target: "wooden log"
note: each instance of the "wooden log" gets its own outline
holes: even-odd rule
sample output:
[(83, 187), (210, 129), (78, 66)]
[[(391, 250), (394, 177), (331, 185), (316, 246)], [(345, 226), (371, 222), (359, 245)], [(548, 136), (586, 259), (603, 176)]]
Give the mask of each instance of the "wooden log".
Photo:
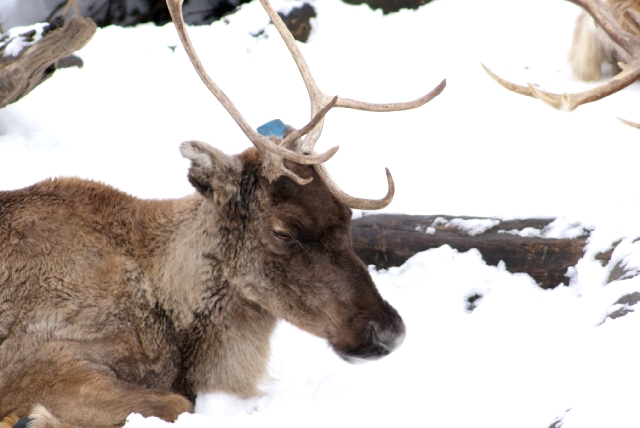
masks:
[(5, 49), (0, 48), (0, 108), (16, 101), (23, 97), (41, 83), (50, 77), (56, 69), (55, 65), (58, 60), (66, 57), (85, 46), (92, 37), (96, 30), (96, 25), (91, 19), (78, 16), (74, 16), (65, 25), (50, 24), (50, 28), (41, 39), (31, 45), (24, 48), (17, 56), (3, 55)]
[[(355, 251), (365, 264), (375, 265), (379, 270), (401, 265), (416, 253), (447, 244), (462, 253), (474, 247), (479, 250), (487, 264), (496, 265), (502, 260), (510, 272), (526, 272), (543, 288), (553, 288), (559, 285), (568, 283), (567, 268), (575, 265), (582, 256), (589, 232), (584, 232), (581, 236), (571, 239), (555, 239), (543, 237), (543, 231), (554, 219), (528, 219), (503, 221), (495, 219), (480, 219), (470, 222), (471, 217), (390, 215), (382, 214), (365, 216), (352, 222), (351, 232)], [(477, 224), (476, 229), (469, 229), (469, 224)]]

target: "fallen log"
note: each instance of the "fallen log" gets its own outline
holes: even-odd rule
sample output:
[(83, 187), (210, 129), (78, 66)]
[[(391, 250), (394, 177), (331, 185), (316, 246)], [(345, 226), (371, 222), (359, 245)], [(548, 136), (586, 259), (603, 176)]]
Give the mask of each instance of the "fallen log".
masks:
[[(0, 108), (21, 99), (38, 85), (49, 78), (56, 69), (56, 61), (66, 57), (85, 46), (92, 37), (96, 30), (96, 25), (90, 18), (86, 18), (76, 15), (65, 24), (61, 17), (46, 26), (42, 26), (42, 35), (36, 29), (17, 35), (10, 39), (7, 33), (0, 38)], [(7, 52), (11, 46), (18, 46), (18, 52)], [(41, 36), (40, 40), (34, 40)]]
[(447, 244), (462, 253), (476, 247), (488, 265), (496, 265), (502, 260), (510, 272), (520, 272), (529, 274), (542, 288), (553, 288), (559, 285), (568, 283), (567, 270), (570, 266), (574, 266), (582, 256), (589, 232), (585, 230), (573, 239), (558, 239), (546, 237), (553, 219), (528, 219), (503, 221), (497, 219), (443, 216), (420, 216), (379, 214), (365, 216), (352, 222), (351, 232), (355, 251), (365, 264), (374, 266), (380, 270), (401, 265), (416, 253)]

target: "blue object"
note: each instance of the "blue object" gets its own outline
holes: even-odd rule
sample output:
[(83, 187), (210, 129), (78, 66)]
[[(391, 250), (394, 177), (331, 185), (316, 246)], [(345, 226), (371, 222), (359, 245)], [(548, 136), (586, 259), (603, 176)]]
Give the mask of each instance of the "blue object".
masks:
[(280, 119), (276, 119), (266, 123), (262, 125), (257, 128), (257, 132), (262, 135), (267, 137), (272, 136), (281, 137), (279, 138), (284, 138), (284, 134), (286, 126)]

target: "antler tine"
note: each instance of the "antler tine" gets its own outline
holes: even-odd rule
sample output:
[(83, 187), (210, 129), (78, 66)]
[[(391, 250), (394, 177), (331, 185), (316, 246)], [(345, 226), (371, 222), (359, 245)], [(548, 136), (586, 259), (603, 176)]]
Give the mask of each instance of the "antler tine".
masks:
[(395, 186), (390, 172), (387, 167), (385, 170), (387, 179), (388, 189), (387, 194), (382, 198), (377, 200), (373, 199), (355, 198), (343, 192), (330, 176), (328, 172), (323, 164), (315, 164), (314, 168), (323, 182), (325, 183), (332, 194), (339, 200), (346, 205), (352, 208), (364, 210), (374, 210), (381, 209), (389, 205), (393, 198), (395, 191)]
[(417, 108), (427, 103), (440, 94), (446, 86), (446, 79), (441, 81), (441, 82), (428, 93), (421, 97), (415, 100), (407, 102), (389, 103), (371, 103), (348, 99), (346, 98), (339, 98), (335, 106), (373, 112), (386, 112), (408, 110)]
[(581, 105), (599, 100), (624, 88), (640, 78), (640, 61), (636, 60), (617, 75), (605, 83), (587, 91), (573, 94), (555, 94), (540, 90), (529, 84), (526, 86), (514, 84), (498, 76), (483, 64), (481, 64), (485, 71), (499, 84), (509, 90), (520, 94), (536, 98), (561, 111), (569, 112), (574, 110)]
[[(315, 164), (324, 162), (331, 158), (339, 148), (335, 147), (322, 154), (301, 154), (287, 149), (277, 144), (270, 139), (261, 135), (252, 129), (232, 102), (210, 77), (207, 73), (197, 55), (187, 32), (182, 11), (182, 5), (184, 0), (167, 0), (167, 5), (179, 36), (187, 54), (195, 69), (198, 74), (207, 87), (229, 113), (252, 143), (263, 152), (268, 152), (289, 160), (302, 164)], [(296, 176), (299, 183), (304, 183), (308, 181)], [(321, 120), (321, 117), (312, 119), (316, 121)], [(285, 168), (280, 164), (280, 169)], [(326, 111), (319, 113), (326, 114)]]
[(295, 130), (291, 133), (285, 137), (281, 144), (286, 147), (292, 142), (305, 135), (307, 135), (321, 122), (328, 111), (335, 106), (338, 99), (338, 97), (334, 96), (329, 103), (320, 110), (309, 123), (299, 130)]
[[(640, 78), (640, 38), (624, 30), (616, 20), (607, 6), (600, 0), (568, 0), (586, 10), (617, 45), (624, 56), (629, 58), (627, 64), (621, 64), (622, 71), (608, 81), (589, 90), (573, 94), (555, 94), (537, 89), (530, 84), (526, 86), (515, 84), (499, 77), (485, 66), (481, 64), (487, 73), (499, 84), (509, 90), (520, 94), (537, 98), (549, 105), (561, 111), (571, 112), (581, 105), (599, 100), (628, 86)], [(627, 10), (629, 15), (637, 25), (640, 17), (635, 11)]]
[[(387, 193), (383, 198), (377, 200), (352, 197), (341, 190), (337, 184), (332, 179), (323, 164), (315, 164), (314, 168), (323, 182), (324, 182), (335, 197), (352, 208), (366, 210), (374, 210), (381, 209), (389, 205), (393, 198), (395, 191), (394, 182), (389, 170), (385, 168), (387, 179), (388, 188)], [(384, 104), (375, 104), (367, 103), (346, 99), (338, 99), (338, 102), (348, 103), (353, 105), (341, 105), (339, 106), (364, 110), (381, 112), (406, 110), (415, 108), (424, 105), (443, 91), (446, 85), (446, 79), (439, 84), (433, 90), (424, 96), (414, 101), (402, 103)]]
[(637, 28), (640, 30), (640, 13), (632, 9), (627, 9), (626, 13), (631, 19)]
[[(359, 101), (346, 98), (337, 98), (336, 107), (348, 108), (358, 110), (376, 112), (387, 112), (407, 110), (418, 108), (427, 103), (440, 94), (446, 86), (446, 79), (444, 79), (433, 89), (425, 95), (415, 100), (407, 102), (389, 103), (372, 103)], [(319, 126), (313, 129), (307, 136), (303, 144), (303, 153), (311, 152), (320, 136), (322, 129), (322, 121)], [(314, 105), (312, 101), (312, 111)]]
[(636, 129), (640, 129), (640, 123), (638, 123), (626, 120), (622, 118), (618, 117), (618, 120), (627, 125), (632, 127)]
[(61, 16), (66, 17), (72, 5), (73, 5), (74, 9), (74, 13), (77, 17), (79, 15), (79, 11), (78, 0), (67, 0), (66, 4), (65, 5), (61, 14)]
[(499, 84), (509, 90), (516, 93), (527, 96), (533, 96), (530, 90), (529, 86), (518, 85), (504, 79), (500, 77), (494, 73), (487, 67), (482, 63), (480, 64), (490, 77)]
[[(271, 5), (268, 0), (259, 0), (265, 10), (281, 36), (291, 55), (300, 73), (309, 95), (311, 106), (311, 115), (313, 116), (325, 106), (329, 103), (332, 98), (320, 91), (301, 52), (298, 47), (294, 38), (279, 15)], [(315, 144), (322, 131), (323, 120), (320, 120), (316, 126), (310, 131), (302, 145), (302, 153), (311, 153)], [(309, 146), (306, 142), (313, 139), (314, 145)], [(284, 140), (288, 142), (293, 140), (292, 135)]]
[[(313, 116), (323, 107), (329, 103), (332, 97), (322, 92), (317, 85), (303, 56), (299, 49), (295, 40), (278, 14), (270, 4), (268, 0), (259, 0), (279, 32), (291, 54), (299, 70), (309, 94)], [(446, 80), (444, 80), (427, 94), (415, 100), (409, 102), (391, 103), (372, 103), (364, 102), (343, 98), (337, 98), (336, 107), (350, 108), (359, 110), (379, 112), (398, 111), (412, 109), (422, 106), (441, 93), (446, 85)], [(303, 144), (303, 152), (309, 152), (314, 148), (315, 144), (321, 133), (322, 125), (322, 121), (317, 125), (311, 133), (310, 131)]]
[[(332, 103), (339, 107), (378, 112), (395, 111), (413, 109), (424, 105), (442, 92), (447, 84), (445, 79), (427, 94), (413, 101), (396, 103), (369, 103), (343, 98), (329, 96), (321, 91), (316, 83), (304, 58), (295, 40), (277, 12), (273, 8), (268, 0), (259, 0), (280, 34), (297, 66), (307, 89), (310, 101), (312, 116), (317, 114)], [(373, 210), (386, 207), (392, 200), (395, 190), (393, 180), (387, 168), (386, 170), (388, 185), (387, 195), (379, 200), (372, 200), (352, 197), (343, 192), (331, 178), (326, 169), (320, 162), (313, 166), (319, 176), (336, 198), (352, 208)], [(324, 117), (315, 126), (311, 128), (303, 142), (301, 148), (302, 153), (312, 153), (316, 143), (322, 132)], [(294, 132), (286, 137), (282, 144), (286, 146), (289, 142), (301, 137)]]

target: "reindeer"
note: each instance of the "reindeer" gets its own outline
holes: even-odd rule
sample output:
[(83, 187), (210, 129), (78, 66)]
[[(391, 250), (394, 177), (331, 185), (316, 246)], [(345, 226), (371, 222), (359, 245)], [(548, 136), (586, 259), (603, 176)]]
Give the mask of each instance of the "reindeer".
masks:
[[(575, 78), (584, 81), (600, 81), (602, 64), (610, 64), (617, 74), (623, 70), (618, 66), (618, 62), (624, 62), (629, 58), (621, 52), (619, 47), (607, 34), (604, 30), (597, 26), (594, 20), (584, 9), (577, 18), (574, 31), (572, 44), (568, 56), (568, 60), (571, 66)], [(625, 11), (630, 10), (640, 12), (640, 0), (607, 0), (606, 4), (617, 22), (625, 31), (636, 36), (640, 36), (640, 30)]]
[(334, 106), (374, 111), (392, 111), (420, 107), (444, 90), (444, 81), (428, 94), (410, 103), (372, 104), (325, 95), (318, 89), (292, 37), (267, 0), (260, 1), (285, 40), (308, 88), (312, 107), (311, 121), (299, 131), (287, 125), (282, 135), (265, 137), (254, 131), (204, 70), (189, 39), (182, 15), (182, 0), (169, 0), (168, 5), (181, 40), (196, 70), (255, 146), (237, 155), (228, 155), (203, 142), (188, 141), (181, 144), (180, 153), (191, 162), (187, 177), (197, 192), (177, 200), (141, 200), (101, 183), (74, 178), (49, 179), (20, 190), (0, 192), (0, 428), (122, 427), (131, 411), (172, 421), (183, 412), (192, 412), (197, 393), (219, 391), (246, 397), (260, 395), (258, 384), (266, 376), (271, 335), (277, 319), (283, 319), (316, 336), (326, 339), (338, 355), (349, 362), (373, 360), (389, 355), (403, 342), (406, 328), (399, 314), (380, 296), (366, 268), (353, 251), (350, 235), (351, 208), (378, 209), (391, 203), (395, 186), (387, 169), (388, 194), (380, 200), (357, 199), (342, 192), (322, 165), (338, 148), (319, 154), (312, 149), (321, 132), (324, 115)]
[[(625, 88), (640, 78), (640, 2), (636, 0), (608, 0), (609, 7), (601, 0), (567, 0), (585, 9), (578, 18), (574, 34), (573, 43), (568, 56), (576, 77), (583, 80), (598, 80), (600, 76), (600, 67), (603, 62), (609, 62), (617, 65), (619, 72), (611, 79), (591, 89), (576, 94), (555, 94), (540, 90), (530, 84), (526, 86), (518, 85), (501, 78), (482, 64), (486, 72), (497, 82), (508, 90), (524, 95), (536, 98), (561, 111), (572, 111), (581, 105), (599, 100)], [(618, 118), (624, 123), (640, 129), (640, 124)]]

